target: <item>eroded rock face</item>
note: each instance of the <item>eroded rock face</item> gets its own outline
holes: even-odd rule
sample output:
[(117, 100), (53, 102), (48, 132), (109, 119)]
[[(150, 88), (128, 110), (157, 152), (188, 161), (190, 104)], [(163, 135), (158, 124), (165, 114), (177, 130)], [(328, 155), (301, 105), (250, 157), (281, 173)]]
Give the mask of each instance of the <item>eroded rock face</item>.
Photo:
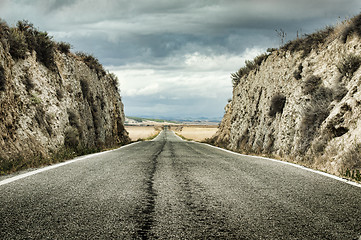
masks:
[(42, 64), (37, 61), (36, 52), (28, 52), (25, 59), (13, 60), (9, 52), (9, 47), (5, 42), (0, 42), (0, 76), (2, 89), (0, 89), (0, 159), (6, 160), (36, 155), (47, 157), (64, 147), (103, 148), (123, 144), (129, 141), (128, 134), (124, 128), (124, 118), (123, 105), (116, 84), (116, 79), (110, 74), (100, 73), (89, 67), (77, 56), (71, 53), (65, 54), (55, 49), (55, 70), (50, 70)]
[(226, 113), (221, 124), (220, 129), (213, 139), (218, 145), (225, 145), (230, 149), (247, 152), (252, 152), (276, 155), (288, 160), (337, 174), (343, 173), (347, 168), (352, 169), (361, 168), (361, 159), (357, 159), (357, 151), (361, 151), (361, 73), (360, 62), (351, 68), (353, 62), (360, 61), (361, 53), (361, 42), (359, 36), (353, 35), (348, 37), (346, 43), (340, 40), (340, 35), (335, 31), (324, 43), (319, 45), (306, 55), (301, 51), (280, 50), (274, 51), (258, 67), (241, 78), (239, 83), (234, 87), (232, 101), (226, 106)]

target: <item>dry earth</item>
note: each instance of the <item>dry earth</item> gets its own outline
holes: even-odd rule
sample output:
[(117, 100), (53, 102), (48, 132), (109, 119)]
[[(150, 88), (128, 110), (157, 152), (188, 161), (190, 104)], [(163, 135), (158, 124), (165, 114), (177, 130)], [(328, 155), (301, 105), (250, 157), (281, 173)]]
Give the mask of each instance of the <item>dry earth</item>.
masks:
[(217, 126), (200, 126), (194, 125), (196, 126), (172, 126), (171, 129), (172, 130), (176, 133), (188, 139), (191, 139), (197, 141), (202, 141), (206, 139), (206, 138), (210, 138), (217, 132), (218, 128)]
[(162, 130), (161, 127), (153, 126), (125, 126), (125, 128), (129, 134), (129, 138), (130, 137), (132, 141), (136, 141), (140, 139), (145, 139), (150, 137), (153, 136), (158, 133)]

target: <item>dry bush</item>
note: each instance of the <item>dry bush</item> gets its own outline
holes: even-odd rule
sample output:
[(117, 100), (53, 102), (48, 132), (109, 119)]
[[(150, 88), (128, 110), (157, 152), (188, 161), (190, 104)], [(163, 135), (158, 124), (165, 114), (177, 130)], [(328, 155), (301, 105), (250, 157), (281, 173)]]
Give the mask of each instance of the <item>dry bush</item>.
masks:
[(88, 54), (81, 52), (77, 52), (76, 54), (90, 69), (95, 70), (98, 76), (102, 76), (106, 75), (106, 73), (102, 66), (99, 62), (99, 60), (95, 57), (89, 54)]
[(52, 40), (52, 37), (48, 36), (48, 32), (42, 32), (35, 28), (32, 24), (25, 20), (17, 22), (17, 29), (22, 32), (25, 37), (26, 42), (28, 50), (36, 52), (37, 60), (45, 65), (48, 69), (52, 70), (56, 70), (56, 67), (54, 55), (54, 50), (55, 44)]
[(354, 72), (358, 70), (361, 64), (361, 57), (351, 54), (343, 58), (342, 62), (340, 62), (337, 66), (338, 70), (342, 75), (343, 76), (349, 78), (347, 79), (351, 79), (354, 73)]
[(20, 59), (24, 59), (27, 51), (28, 51), (28, 46), (26, 40), (26, 38), (23, 32), (15, 28), (11, 28), (10, 31), (9, 38), (8, 36), (8, 41), (10, 46), (10, 50), (9, 51), (11, 55), (15, 60)]
[(68, 119), (70, 126), (75, 127), (79, 130), (80, 128), (79, 116), (72, 110), (68, 109)]
[[(303, 152), (304, 154), (309, 147), (316, 134), (316, 133), (323, 122), (329, 115), (330, 111), (329, 106), (329, 101), (325, 100), (323, 101), (314, 101), (309, 104), (304, 110), (303, 113), (303, 117), (300, 124), (300, 131), (303, 142), (301, 149), (302, 154)], [(315, 151), (321, 151), (319, 150), (323, 147), (321, 146), (315, 146), (315, 148), (319, 149)]]
[(351, 19), (349, 24), (346, 26), (341, 34), (341, 41), (344, 43), (346, 43), (349, 36), (355, 34), (359, 37), (361, 37), (361, 14)]
[(333, 90), (333, 99), (337, 101), (341, 101), (347, 94), (348, 93), (348, 89), (345, 86), (341, 85), (337, 85)]
[(79, 134), (78, 129), (77, 129), (73, 127), (70, 127), (66, 129), (64, 135), (64, 146), (71, 149), (76, 149), (78, 147), (79, 143)]
[(61, 52), (65, 54), (69, 54), (70, 53), (71, 45), (68, 43), (64, 42), (61, 42), (57, 43), (57, 49)]
[(361, 177), (360, 173), (361, 167), (361, 145), (359, 142), (358, 144), (354, 144), (349, 151), (342, 155), (342, 167), (341, 171), (344, 176), (354, 179), (358, 181), (361, 181)]
[(90, 91), (89, 86), (89, 84), (87, 80), (85, 79), (81, 79), (80, 82), (81, 89), (83, 96), (84, 99), (87, 99)]
[(303, 68), (302, 63), (300, 63), (297, 69), (297, 70), (294, 71), (293, 75), (296, 80), (300, 80), (302, 78), (301, 74), (303, 70)]
[(303, 37), (302, 38), (298, 38), (285, 44), (281, 49), (287, 51), (287, 50), (291, 52), (297, 52), (302, 51), (302, 56), (303, 58), (308, 56), (311, 51), (316, 48), (321, 44), (325, 43), (328, 36), (329, 36), (334, 32), (334, 28), (330, 26), (328, 26), (324, 29), (323, 29), (311, 34), (307, 34)]
[(233, 82), (233, 87), (237, 86), (243, 76), (248, 75), (252, 70), (257, 69), (259, 68), (263, 61), (264, 61), (268, 58), (269, 54), (265, 53), (255, 57), (252, 61), (246, 60), (245, 62), (245, 66), (241, 68), (236, 72), (231, 74), (232, 84)]
[(269, 111), (269, 116), (274, 117), (275, 117), (277, 113), (282, 113), (286, 102), (286, 97), (284, 95), (277, 93), (279, 94), (274, 95), (271, 100), (270, 110)]
[(23, 78), (23, 84), (24, 84), (27, 91), (28, 92), (30, 92), (35, 86), (34, 82), (28, 73), (26, 73)]
[(303, 93), (307, 95), (313, 93), (318, 89), (322, 82), (320, 77), (318, 77), (313, 75), (309, 77), (308, 77), (303, 84)]
[(61, 88), (57, 88), (56, 91), (56, 96), (59, 101), (61, 101), (62, 100), (64, 96), (64, 92)]
[(0, 65), (0, 91), (5, 91), (6, 82), (5, 69), (4, 70), (3, 66)]

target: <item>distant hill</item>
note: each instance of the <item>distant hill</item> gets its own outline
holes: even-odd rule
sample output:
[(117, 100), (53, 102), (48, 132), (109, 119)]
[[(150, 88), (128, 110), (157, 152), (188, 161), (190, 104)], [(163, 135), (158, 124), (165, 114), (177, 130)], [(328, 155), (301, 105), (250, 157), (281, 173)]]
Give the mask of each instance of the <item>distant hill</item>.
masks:
[(158, 119), (150, 118), (134, 117), (126, 116), (125, 119), (125, 125), (175, 125), (179, 124), (186, 125), (218, 125), (219, 123), (218, 121), (200, 120), (199, 119), (195, 120), (184, 119), (182, 120), (172, 120)]

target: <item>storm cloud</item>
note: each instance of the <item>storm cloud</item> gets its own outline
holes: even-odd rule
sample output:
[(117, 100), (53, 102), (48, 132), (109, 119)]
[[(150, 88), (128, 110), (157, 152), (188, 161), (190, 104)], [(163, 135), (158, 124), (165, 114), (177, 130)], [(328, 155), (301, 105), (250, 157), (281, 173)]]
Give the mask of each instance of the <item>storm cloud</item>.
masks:
[(47, 31), (57, 41), (65, 41), (71, 43), (74, 51), (82, 51), (94, 54), (106, 68), (118, 75), (126, 114), (136, 116), (153, 116), (170, 118), (201, 117), (221, 118), (224, 112), (223, 108), (232, 94), (232, 88), (229, 76), (243, 66), (245, 59), (251, 59), (271, 47), (279, 47), (281, 40), (275, 31), (281, 29), (287, 33), (286, 40), (290, 40), (296, 37), (297, 33), (304, 34), (323, 28), (327, 25), (333, 25), (360, 12), (361, 4), (360, 0), (303, 0), (240, 0), (236, 1), (208, 0), (180, 0), (176, 1), (162, 0), (141, 0), (133, 1), (105, 0), (101, 1), (89, 0), (0, 0), (0, 17), (14, 26), (18, 20), (26, 19), (43, 31)]

